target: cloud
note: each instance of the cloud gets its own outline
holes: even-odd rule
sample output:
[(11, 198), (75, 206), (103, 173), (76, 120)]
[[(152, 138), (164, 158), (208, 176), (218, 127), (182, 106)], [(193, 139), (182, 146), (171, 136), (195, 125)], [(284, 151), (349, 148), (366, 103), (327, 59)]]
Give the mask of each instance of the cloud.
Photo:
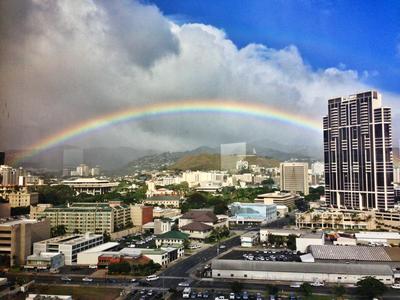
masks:
[[(26, 146), (47, 135), (87, 119), (115, 110), (156, 102), (193, 98), (232, 99), (245, 102), (260, 102), (320, 120), (327, 110), (327, 98), (349, 94), (371, 88), (362, 82), (362, 77), (354, 70), (347, 69), (345, 65), (323, 69), (315, 69), (304, 61), (298, 48), (294, 44), (278, 50), (261, 44), (251, 44), (239, 49), (222, 30), (206, 24), (178, 23), (166, 17), (153, 5), (146, 5), (133, 1), (68, 1), (9, 0), (1, 2), (1, 6), (0, 81), (2, 88), (0, 92), (0, 125), (4, 130), (0, 130), (0, 148), (7, 149)], [(112, 128), (72, 141), (81, 145), (126, 145), (163, 150), (187, 149), (201, 145), (261, 139), (268, 139), (288, 143), (321, 145), (321, 136), (304, 129), (277, 123), (223, 114), (195, 115), (183, 114), (139, 121)], [(388, 95), (386, 103), (392, 103), (398, 95)], [(279, 124), (279, 135), (276, 129)]]

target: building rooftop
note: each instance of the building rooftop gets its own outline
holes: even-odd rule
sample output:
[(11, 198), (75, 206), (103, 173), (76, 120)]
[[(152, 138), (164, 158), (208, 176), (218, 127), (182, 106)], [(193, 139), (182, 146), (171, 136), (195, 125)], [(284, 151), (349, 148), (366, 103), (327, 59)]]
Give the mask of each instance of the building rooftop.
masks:
[(87, 234), (76, 234), (66, 235), (55, 237), (45, 240), (37, 242), (38, 243), (42, 243), (49, 244), (47, 243), (58, 244), (69, 244), (71, 245), (84, 242), (85, 241), (101, 237), (103, 236), (100, 234), (85, 233)]
[(119, 245), (119, 243), (117, 242), (109, 242), (102, 244), (86, 250), (81, 253), (90, 253), (106, 251), (113, 251), (111, 250)]
[(204, 223), (195, 221), (195, 222), (190, 223), (185, 225), (181, 227), (181, 230), (190, 231), (209, 231), (213, 229), (213, 226), (208, 225)]
[(357, 239), (400, 239), (400, 233), (398, 232), (371, 232), (365, 231), (367, 232), (361, 232), (355, 233), (356, 240)]
[(149, 200), (164, 201), (177, 201), (181, 199), (181, 197), (180, 196), (172, 195), (156, 195), (147, 198), (143, 200), (145, 201)]
[(16, 218), (7, 218), (3, 219), (0, 219), (0, 226), (11, 226), (19, 224), (34, 224), (39, 222), (41, 222), (36, 219), (17, 218)]
[(180, 231), (176, 231), (174, 230), (175, 231), (170, 231), (157, 236), (156, 240), (157, 239), (179, 239), (183, 240), (188, 239), (189, 235)]
[(193, 221), (200, 222), (211, 223), (215, 223), (219, 220), (218, 219), (214, 213), (212, 211), (208, 210), (190, 210), (182, 215), (181, 219), (192, 219)]
[(315, 239), (322, 239), (322, 238), (324, 234), (325, 233), (321, 231), (319, 232), (311, 233), (313, 232), (306, 233), (302, 233), (300, 236), (300, 238)]
[(272, 272), (310, 273), (344, 274), (345, 275), (366, 275), (364, 276), (382, 275), (393, 276), (393, 271), (389, 265), (367, 264), (355, 264), (333, 263), (316, 263), (294, 262), (281, 262), (259, 261), (228, 260), (221, 259), (216, 259), (212, 261), (212, 270), (240, 270)]
[(309, 245), (310, 252), (315, 259), (326, 260), (364, 261), (391, 261), (390, 257), (386, 252), (384, 247), (353, 246), (323, 245)]
[(282, 198), (291, 197), (295, 197), (297, 196), (289, 192), (275, 191), (276, 192), (261, 194), (256, 197), (259, 198)]

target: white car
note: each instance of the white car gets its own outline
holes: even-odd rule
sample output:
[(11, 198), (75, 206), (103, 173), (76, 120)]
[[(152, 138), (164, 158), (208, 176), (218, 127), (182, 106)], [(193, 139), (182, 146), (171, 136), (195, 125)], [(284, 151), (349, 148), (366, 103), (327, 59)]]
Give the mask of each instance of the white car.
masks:
[(190, 286), (189, 282), (181, 282), (177, 284), (179, 285), (177, 286), (184, 287), (189, 287)]
[(61, 280), (64, 281), (71, 281), (71, 278), (67, 277), (61, 277)]
[(228, 299), (221, 295), (222, 296), (219, 296), (215, 297), (215, 300), (228, 300)]
[(235, 293), (230, 293), (229, 295), (229, 299), (235, 300)]
[(159, 276), (155, 275), (150, 275), (146, 277), (146, 281), (154, 281), (159, 279)]
[(400, 289), (400, 283), (396, 283), (391, 286), (393, 289)]
[(84, 277), (83, 279), (82, 277), (82, 281), (87, 282), (92, 282), (93, 280), (93, 279), (88, 277)]
[(324, 283), (322, 282), (316, 281), (314, 282), (309, 285), (316, 287), (323, 287), (324, 285)]
[(290, 286), (292, 288), (300, 288), (301, 287), (301, 283), (291, 283)]
[(132, 283), (136, 282), (137, 280), (134, 278), (133, 278), (129, 281)]
[(92, 269), (97, 269), (97, 265), (89, 265), (89, 268)]

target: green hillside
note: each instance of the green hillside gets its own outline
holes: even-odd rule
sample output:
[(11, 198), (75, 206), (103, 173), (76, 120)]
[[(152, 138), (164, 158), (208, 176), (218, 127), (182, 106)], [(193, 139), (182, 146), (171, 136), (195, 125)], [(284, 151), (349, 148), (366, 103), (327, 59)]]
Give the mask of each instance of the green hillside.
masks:
[[(200, 153), (202, 154), (188, 155), (183, 157), (177, 160), (177, 162), (168, 167), (171, 169), (182, 170), (199, 170), (201, 171), (216, 170), (220, 169), (220, 154), (216, 154)], [(269, 158), (256, 156), (248, 156), (245, 160), (249, 162), (250, 165), (254, 164), (258, 165), (262, 167), (278, 167), (280, 162), (277, 160)]]

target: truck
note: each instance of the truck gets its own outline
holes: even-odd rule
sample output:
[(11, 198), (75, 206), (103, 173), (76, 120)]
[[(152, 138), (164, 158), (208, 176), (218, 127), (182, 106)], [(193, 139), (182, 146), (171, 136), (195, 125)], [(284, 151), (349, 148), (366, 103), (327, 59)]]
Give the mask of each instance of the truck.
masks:
[(190, 287), (186, 287), (186, 289), (185, 287), (182, 293), (182, 298), (190, 298), (191, 293), (191, 289)]

